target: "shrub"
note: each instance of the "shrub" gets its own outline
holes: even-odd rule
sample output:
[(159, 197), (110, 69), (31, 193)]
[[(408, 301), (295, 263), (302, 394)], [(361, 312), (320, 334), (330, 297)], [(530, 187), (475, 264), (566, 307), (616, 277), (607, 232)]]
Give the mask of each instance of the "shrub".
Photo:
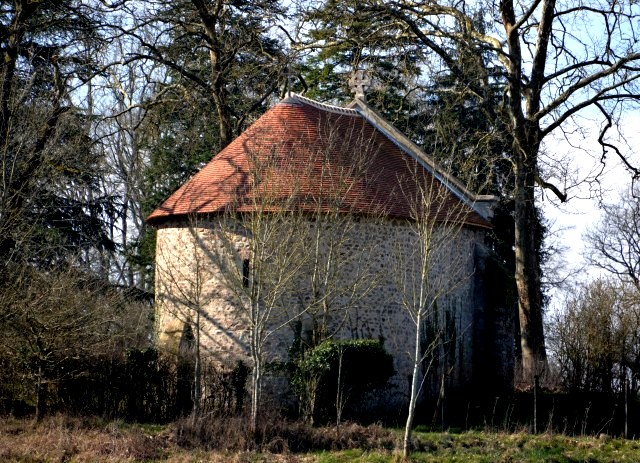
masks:
[(394, 374), (392, 357), (384, 348), (380, 341), (368, 339), (338, 341), (326, 340), (316, 347), (293, 357), (291, 371), (291, 383), (297, 398), (301, 415), (306, 422), (325, 422), (334, 418), (339, 424), (345, 411), (354, 415), (360, 409), (365, 398), (374, 391), (387, 387), (389, 378)]

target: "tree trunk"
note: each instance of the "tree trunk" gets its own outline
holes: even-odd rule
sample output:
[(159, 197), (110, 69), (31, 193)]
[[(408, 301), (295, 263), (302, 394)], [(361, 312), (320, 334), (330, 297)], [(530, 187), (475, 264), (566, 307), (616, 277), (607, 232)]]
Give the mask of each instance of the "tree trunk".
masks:
[(36, 387), (36, 402), (35, 415), (36, 421), (40, 422), (43, 419), (45, 411), (47, 398), (47, 384), (43, 378), (44, 374), (44, 370), (42, 366), (41, 362), (39, 362), (38, 371), (38, 375)]
[(419, 311), (416, 318), (415, 345), (413, 363), (413, 368), (411, 386), (409, 407), (407, 417), (403, 442), (403, 454), (406, 459), (409, 456), (413, 423), (417, 401), (420, 368), (421, 350), (420, 328), (422, 323), (422, 313)]
[(233, 138), (233, 132), (231, 119), (224, 96), (222, 95), (223, 89), (215, 90), (214, 89), (212, 97), (215, 104), (218, 117), (218, 126), (220, 141), (220, 149), (222, 149), (232, 142)]
[(534, 189), (537, 164), (537, 150), (531, 149), (526, 154), (518, 154), (516, 161), (515, 232), (515, 253), (516, 265), (515, 274), (517, 289), (522, 363), (521, 380), (530, 385), (536, 375), (540, 375), (546, 369), (547, 361), (544, 341), (542, 303), (540, 285), (539, 256), (537, 250), (537, 242), (538, 220), (536, 212)]
[(255, 434), (257, 427), (257, 421), (261, 388), (262, 376), (262, 363), (259, 355), (254, 355), (254, 365), (252, 375), (252, 393), (251, 416), (251, 420), (250, 424), (251, 428), (251, 432)]
[(336, 405), (336, 429), (339, 430), (341, 422), (342, 415), (346, 401), (345, 396), (345, 392), (343, 389), (343, 382), (342, 377), (343, 365), (344, 349), (341, 345), (339, 348), (338, 371), (337, 385), (335, 407)]
[(196, 320), (196, 335), (194, 379), (194, 413), (196, 416), (200, 415), (201, 409), (202, 384), (201, 363), (200, 339), (201, 329), (201, 308), (199, 304), (197, 305)]
[(199, 14), (204, 27), (209, 47), (209, 59), (211, 66), (211, 96), (218, 118), (218, 129), (220, 140), (220, 145), (219, 149), (226, 147), (233, 139), (232, 114), (227, 104), (226, 95), (226, 83), (223, 70), (224, 66), (221, 62), (221, 49), (223, 46), (221, 39), (218, 35), (217, 27), (222, 20), (224, 2), (220, 0), (216, 0), (213, 4), (209, 4), (201, 0), (192, 0), (193, 5), (195, 6)]

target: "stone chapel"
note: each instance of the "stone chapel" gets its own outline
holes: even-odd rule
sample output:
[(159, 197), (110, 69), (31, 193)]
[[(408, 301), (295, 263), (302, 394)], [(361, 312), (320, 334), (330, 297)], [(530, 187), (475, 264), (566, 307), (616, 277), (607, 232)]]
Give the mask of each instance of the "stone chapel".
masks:
[[(511, 388), (513, 380), (514, 347), (513, 319), (509, 308), (492, 306), (488, 284), (486, 234), (491, 228), (491, 213), (495, 197), (476, 195), (437, 164), (358, 96), (346, 107), (328, 105), (297, 95), (291, 95), (278, 102), (156, 209), (146, 220), (157, 229), (156, 272), (156, 325), (158, 341), (167, 350), (178, 352), (186, 328), (197, 324), (202, 352), (222, 365), (232, 365), (240, 358), (251, 368), (251, 343), (255, 330), (263, 335), (261, 350), (267, 362), (285, 361), (296, 332), (310, 343), (319, 338), (347, 339), (364, 338), (380, 339), (394, 359), (394, 390), (399, 398), (408, 393), (416, 326), (407, 302), (427, 278), (430, 310), (421, 331), (426, 347), (436, 339), (441, 345), (435, 350), (438, 383), (457, 390)], [(435, 240), (439, 230), (449, 227), (445, 245), (440, 245), (425, 274), (419, 251), (423, 245), (417, 222), (433, 228)]]

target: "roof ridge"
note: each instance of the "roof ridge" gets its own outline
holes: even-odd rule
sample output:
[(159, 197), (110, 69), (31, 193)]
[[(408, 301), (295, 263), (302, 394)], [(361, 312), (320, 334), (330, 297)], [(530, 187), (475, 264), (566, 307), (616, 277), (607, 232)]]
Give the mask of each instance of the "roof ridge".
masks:
[(419, 162), (447, 188), (466, 204), (486, 219), (490, 218), (492, 214), (492, 206), (481, 203), (494, 203), (498, 198), (493, 195), (479, 195), (469, 189), (454, 175), (443, 170), (439, 164), (422, 150), (419, 146), (387, 120), (373, 108), (360, 99), (355, 99), (351, 106), (356, 111), (404, 152)]
[(343, 107), (320, 102), (301, 95), (294, 93), (292, 93), (278, 103), (279, 104), (294, 104), (298, 102), (312, 106), (318, 109), (344, 115), (356, 116), (361, 117), (361, 114), (356, 110), (352, 108), (347, 108)]

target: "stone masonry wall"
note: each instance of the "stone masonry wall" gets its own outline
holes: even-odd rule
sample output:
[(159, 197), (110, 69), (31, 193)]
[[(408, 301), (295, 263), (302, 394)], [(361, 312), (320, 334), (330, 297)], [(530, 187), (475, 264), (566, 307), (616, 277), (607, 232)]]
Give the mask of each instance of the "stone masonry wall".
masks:
[[(274, 318), (276, 324), (285, 323), (267, 342), (266, 361), (285, 360), (294, 335), (293, 323), (286, 323), (299, 311), (303, 334), (310, 333), (320, 318), (327, 319), (327, 334), (338, 339), (357, 338), (383, 339), (385, 348), (394, 356), (396, 397), (401, 400), (407, 395), (416, 328), (402, 303), (404, 295), (410, 295), (420, 273), (420, 262), (413, 254), (418, 245), (416, 236), (409, 223), (392, 220), (353, 219), (348, 225), (340, 224), (339, 240), (324, 239), (318, 246), (321, 255), (332, 255), (342, 260), (332, 277), (337, 279), (332, 293), (325, 288), (323, 304), (313, 304), (313, 266), (307, 264), (301, 268), (301, 276), (283, 302), (286, 309)], [(240, 288), (248, 284), (243, 279), (243, 261), (251, 258), (248, 234), (241, 226), (229, 227), (214, 219), (191, 225), (178, 222), (168, 223), (160, 227), (157, 234), (156, 281), (157, 332), (159, 344), (173, 352), (178, 352), (185, 323), (194, 323), (197, 308), (201, 306), (201, 342), (205, 354), (217, 359), (221, 364), (231, 366), (240, 358), (251, 365), (248, 346), (249, 324)], [(474, 376), (473, 350), (479, 324), (476, 314), (483, 312), (482, 301), (474, 300), (479, 282), (474, 276), (478, 247), (482, 247), (484, 232), (478, 229), (462, 228), (449, 235), (446, 247), (436, 253), (428, 273), (433, 289), (443, 292), (429, 313), (430, 327), (423, 334), (428, 344), (439, 330), (444, 342), (433, 352), (439, 359), (440, 370), (431, 372), (436, 377), (444, 372), (448, 387), (469, 387)], [(312, 238), (316, 224), (310, 220), (301, 225)], [(224, 227), (226, 239), (217, 238)], [(313, 253), (314, 243), (309, 241), (308, 251)], [(401, 275), (408, 276), (402, 284)]]

